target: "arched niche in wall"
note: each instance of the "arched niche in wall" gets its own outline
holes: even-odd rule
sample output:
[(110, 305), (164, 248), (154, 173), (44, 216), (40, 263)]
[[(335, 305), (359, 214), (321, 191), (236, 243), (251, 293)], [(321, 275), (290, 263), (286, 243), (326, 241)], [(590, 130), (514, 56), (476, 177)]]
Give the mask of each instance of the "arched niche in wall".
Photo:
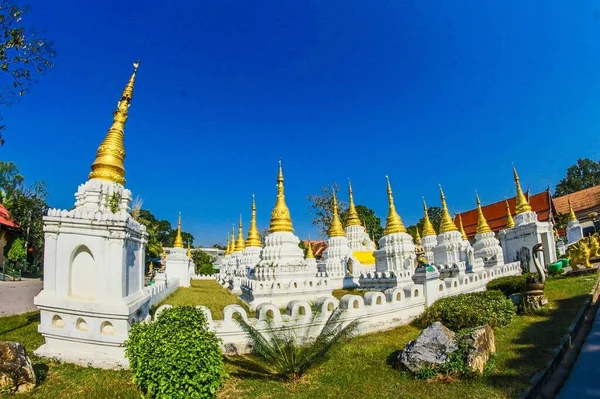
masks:
[(76, 248), (72, 254), (69, 272), (69, 295), (73, 297), (88, 299), (94, 299), (97, 281), (96, 280), (96, 273), (95, 260), (91, 252), (87, 246), (81, 245)]

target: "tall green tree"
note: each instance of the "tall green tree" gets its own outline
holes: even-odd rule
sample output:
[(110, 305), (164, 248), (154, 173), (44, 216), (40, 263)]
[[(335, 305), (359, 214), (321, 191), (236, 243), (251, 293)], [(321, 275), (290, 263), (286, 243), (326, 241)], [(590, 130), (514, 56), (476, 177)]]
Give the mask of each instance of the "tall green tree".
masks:
[(339, 200), (339, 194), (340, 188), (336, 183), (331, 186), (327, 186), (321, 187), (319, 194), (313, 194), (308, 196), (307, 198), (310, 203), (310, 209), (312, 216), (312, 225), (318, 228), (322, 237), (327, 237), (327, 233), (330, 226), (333, 214), (333, 193), (335, 192), (338, 202), (338, 211), (341, 213), (345, 212), (347, 208), (347, 204), (344, 202)]
[(213, 265), (211, 256), (205, 252), (200, 250), (193, 250), (192, 253), (192, 259), (195, 265), (195, 270), (197, 274), (206, 275), (210, 275), (215, 274), (216, 270)]
[(17, 166), (12, 162), (8, 162), (0, 161), (0, 202), (7, 207), (10, 207), (11, 203), (14, 199), (15, 193), (22, 185), (24, 178), (20, 173)]
[[(38, 77), (53, 66), (52, 59), (55, 55), (53, 43), (45, 38), (42, 34), (30, 26), (28, 13), (31, 7), (21, 5), (14, 1), (6, 0), (0, 0), (0, 73), (4, 78), (5, 85), (0, 87), (0, 105), (7, 106), (19, 102), (21, 97), (27, 93), (32, 84), (36, 83)], [(0, 125), (0, 146), (4, 144), (3, 133), (6, 127), (5, 125)]]
[[(441, 222), (442, 215), (442, 211), (441, 207), (434, 207), (428, 207), (428, 214), (431, 222), (435, 230), (439, 233), (439, 229)], [(424, 221), (424, 217), (421, 217), (416, 225), (412, 225), (407, 227), (407, 231), (413, 238), (416, 238), (416, 228), (418, 227), (420, 234), (422, 233)]]
[(567, 170), (566, 176), (556, 185), (554, 196), (559, 197), (578, 191), (595, 186), (600, 184), (600, 163), (587, 158), (582, 159), (578, 159), (576, 164), (570, 166)]

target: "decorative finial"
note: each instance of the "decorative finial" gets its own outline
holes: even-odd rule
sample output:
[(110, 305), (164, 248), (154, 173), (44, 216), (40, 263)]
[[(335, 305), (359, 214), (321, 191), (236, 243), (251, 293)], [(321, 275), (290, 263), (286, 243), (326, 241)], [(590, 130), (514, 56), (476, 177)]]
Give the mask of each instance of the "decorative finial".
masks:
[(448, 210), (444, 193), (441, 185), (439, 185), (440, 195), (442, 206), (442, 215), (440, 227), (440, 234), (453, 231), (458, 231), (458, 229), (451, 218)]
[(509, 203), (507, 199), (505, 199), (507, 214), (507, 219), (506, 228), (512, 228), (516, 225), (515, 224), (513, 217), (512, 217), (510, 208)]
[(272, 211), (269, 230), (271, 233), (276, 232), (292, 232), (294, 231), (291, 218), (290, 213), (285, 201), (284, 188), (284, 182), (281, 159), (279, 161), (279, 169), (277, 183), (278, 192), (275, 206)]
[(355, 207), (353, 196), (353, 192), (350, 180), (349, 178), (348, 180), (349, 205), (348, 212), (348, 218), (346, 222), (346, 226), (359, 226), (362, 225)]
[(192, 259), (191, 249), (189, 239), (188, 241), (187, 254), (186, 254), (188, 258)]
[(421, 237), (420, 235), (418, 226), (416, 226), (416, 240), (415, 240), (417, 245), (420, 245), (421, 243)]
[(569, 221), (577, 221), (577, 219), (573, 208), (571, 203), (570, 199), (568, 199), (569, 213)]
[(513, 164), (513, 171), (514, 179), (516, 187), (516, 214), (519, 214), (527, 212), (531, 212), (532, 209), (525, 196), (522, 191), (518, 175), (516, 169)]
[(346, 236), (341, 222), (339, 217), (338, 212), (337, 200), (334, 187), (332, 187), (333, 199), (332, 197), (333, 203), (333, 213), (331, 222), (330, 227), (328, 233), (329, 237), (339, 237)]
[(227, 235), (227, 245), (225, 253), (226, 256), (231, 254), (230, 237), (229, 232)]
[(239, 227), (238, 230), (238, 237), (236, 242), (235, 249), (236, 252), (245, 250), (245, 241), (243, 237), (242, 216), (240, 213)]
[(458, 214), (459, 226), (459, 232), (461, 233), (461, 237), (463, 241), (469, 240), (468, 239), (468, 238), (465, 231), (463, 226), (462, 217), (460, 213)]
[(246, 242), (246, 247), (262, 247), (260, 236), (257, 226), (256, 219), (256, 211), (255, 196), (253, 193), (252, 197), (251, 220), (250, 226), (247, 237)]
[(433, 226), (429, 218), (428, 211), (428, 209), (424, 198), (422, 199), (423, 203), (424, 215), (424, 220), (423, 229), (422, 231), (423, 237), (430, 236), (435, 236), (437, 235)]
[(181, 212), (179, 212), (178, 223), (177, 228), (177, 232), (174, 243), (174, 247), (177, 248), (183, 248), (183, 242), (181, 234)]
[(232, 229), (231, 238), (232, 236), (231, 245), (231, 251), (232, 253), (236, 252), (235, 243), (236, 245), (235, 230), (235, 224), (232, 224)]
[(308, 246), (306, 256), (305, 258), (308, 259), (314, 259), (314, 255), (312, 247), (312, 242), (311, 244), (310, 235), (308, 241)]
[(476, 191), (476, 198), (478, 213), (478, 222), (476, 230), (477, 235), (478, 234), (482, 234), (492, 232), (492, 231), (487, 222), (483, 213), (480, 200), (478, 195)]
[(386, 223), (384, 233), (386, 235), (397, 233), (404, 233), (407, 231), (402, 221), (395, 208), (393, 195), (390, 182), (388, 174), (386, 177), (387, 184), (388, 206), (388, 215), (386, 219)]
[(95, 160), (91, 166), (92, 171), (89, 175), (89, 179), (101, 179), (124, 185), (125, 181), (125, 171), (124, 167), (125, 151), (123, 140), (125, 123), (128, 117), (128, 109), (131, 103), (133, 92), (135, 78), (139, 65), (139, 61), (134, 64), (134, 70), (122, 94), (113, 117), (113, 122), (105, 138), (98, 148)]

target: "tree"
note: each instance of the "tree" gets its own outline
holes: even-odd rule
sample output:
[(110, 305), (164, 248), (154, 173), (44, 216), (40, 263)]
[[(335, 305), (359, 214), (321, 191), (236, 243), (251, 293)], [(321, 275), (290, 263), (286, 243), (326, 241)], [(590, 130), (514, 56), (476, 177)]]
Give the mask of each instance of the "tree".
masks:
[(0, 161), (0, 203), (4, 204), (6, 207), (10, 207), (10, 203), (14, 200), (15, 193), (22, 185), (24, 178), (20, 173), (16, 165), (12, 162), (6, 162)]
[(226, 248), (226, 246), (219, 243), (215, 243), (210, 247), (222, 250), (225, 250)]
[(8, 249), (7, 257), (10, 262), (16, 267), (17, 262), (24, 260), (27, 254), (27, 252), (24, 247), (24, 243), (21, 238), (16, 238), (13, 242), (9, 250)]
[(338, 199), (338, 211), (343, 214), (346, 210), (347, 206), (346, 202), (339, 201), (339, 196), (337, 195), (340, 190), (339, 185), (334, 184), (330, 187), (321, 187), (321, 193), (309, 195), (307, 198), (310, 203), (310, 209), (313, 216), (312, 225), (320, 229), (320, 233), (323, 237), (327, 237), (333, 213), (333, 193), (335, 192)]
[[(441, 223), (442, 213), (442, 208), (433, 206), (428, 208), (428, 212), (429, 218), (436, 232), (439, 232), (439, 228)], [(421, 217), (416, 225), (412, 225), (407, 227), (407, 232), (414, 238), (416, 238), (416, 228), (418, 227), (420, 235), (422, 234), (424, 221), (424, 217)]]
[(192, 259), (195, 265), (195, 270), (197, 274), (206, 275), (210, 275), (215, 274), (216, 270), (213, 265), (211, 256), (205, 252), (200, 250), (196, 250), (192, 252)]
[[(36, 77), (54, 66), (51, 60), (55, 55), (52, 42), (46, 39), (38, 32), (25, 24), (30, 7), (17, 5), (9, 0), (0, 0), (0, 70), (7, 78), (8, 84), (0, 88), (0, 105), (7, 106), (19, 102), (20, 98), (27, 92), (32, 84), (36, 83)], [(5, 125), (0, 125), (0, 146), (4, 144), (2, 134), (6, 127)]]
[[(359, 218), (364, 225), (366, 225), (366, 231), (376, 242), (382, 237), (384, 233), (384, 229), (381, 223), (381, 219), (375, 215), (375, 213), (372, 209), (367, 207), (363, 205), (356, 205), (355, 207), (358, 214)], [(342, 212), (340, 216), (342, 221), (345, 226), (348, 218), (348, 211), (347, 209)]]
[(576, 164), (569, 167), (567, 170), (566, 176), (556, 184), (554, 196), (559, 197), (578, 191), (595, 186), (600, 184), (600, 163), (586, 158), (584, 159), (578, 159)]

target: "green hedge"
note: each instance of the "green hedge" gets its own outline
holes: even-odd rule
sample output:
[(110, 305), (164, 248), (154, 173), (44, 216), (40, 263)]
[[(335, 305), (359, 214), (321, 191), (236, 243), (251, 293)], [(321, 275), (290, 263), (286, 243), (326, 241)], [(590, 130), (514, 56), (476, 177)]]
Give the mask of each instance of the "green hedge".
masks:
[(526, 284), (527, 275), (520, 275), (518, 276), (511, 276), (501, 277), (490, 281), (486, 286), (487, 290), (499, 290), (507, 297), (512, 294), (518, 293), (522, 292)]
[(493, 327), (500, 327), (509, 324), (514, 318), (516, 314), (515, 307), (511, 301), (505, 297), (503, 293), (499, 291), (485, 291), (479, 292), (464, 294), (443, 298), (437, 301), (430, 307), (418, 318), (417, 323), (420, 327), (425, 328), (435, 321), (439, 321), (451, 330), (458, 331), (468, 328), (472, 328), (487, 324)]
[(222, 385), (226, 375), (218, 339), (214, 332), (210, 331), (204, 313), (195, 307), (187, 306), (169, 308), (161, 312), (155, 322), (137, 324), (132, 327), (128, 339), (125, 343), (126, 353), (135, 382), (145, 398), (214, 398)]

